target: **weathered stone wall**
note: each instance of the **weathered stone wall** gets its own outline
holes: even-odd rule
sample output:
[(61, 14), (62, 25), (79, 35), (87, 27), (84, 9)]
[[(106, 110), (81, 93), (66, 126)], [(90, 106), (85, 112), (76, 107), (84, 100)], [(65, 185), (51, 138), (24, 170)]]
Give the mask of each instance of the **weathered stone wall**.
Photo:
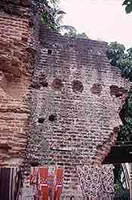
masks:
[[(100, 42), (91, 40), (77, 39), (63, 37), (56, 33), (51, 32), (41, 25), (40, 32), (40, 45), (37, 37), (38, 37), (39, 24), (34, 27), (35, 34), (33, 35), (31, 15), (31, 2), (26, 0), (0, 0), (0, 167), (10, 167), (23, 165), (22, 164), (26, 155), (27, 166), (42, 166), (46, 165), (51, 166), (59, 166), (64, 167), (65, 172), (64, 177), (64, 187), (62, 199), (84, 199), (85, 193), (81, 187), (81, 178), (77, 169), (81, 169), (85, 171), (85, 167), (89, 166), (93, 166), (93, 173), (98, 167), (102, 174), (100, 165), (114, 143), (117, 137), (120, 122), (119, 111), (127, 92), (128, 84), (121, 76), (119, 71), (114, 67), (110, 66), (106, 56), (107, 44), (104, 42)], [(31, 84), (32, 75), (31, 70), (34, 63), (34, 56), (35, 52), (32, 48), (33, 42), (38, 48), (36, 62), (33, 75), (33, 80)], [(93, 184), (93, 188), (97, 186), (91, 173), (90, 179)], [(86, 185), (90, 177), (83, 173)], [(32, 87), (32, 99), (30, 100), (30, 84)], [(27, 191), (24, 187), (24, 191), (27, 196)], [(29, 117), (31, 113), (31, 119), (29, 124)], [(20, 196), (24, 200), (27, 198)]]
[(29, 101), (29, 87), (31, 80), (31, 66), (33, 62), (33, 57), (30, 46), (31, 43), (32, 29), (30, 26), (30, 13), (29, 1), (4, 0), (0, 0), (0, 167), (9, 167), (18, 166), (22, 165), (24, 159), (26, 144), (27, 143), (28, 125), (29, 117), (30, 113), (28, 101)]
[(120, 107), (127, 91), (127, 83), (121, 76), (117, 68), (111, 66), (108, 61), (106, 54), (107, 48), (107, 44), (104, 42), (95, 41), (91, 40), (77, 39), (63, 37), (56, 33), (50, 32), (43, 27), (41, 27), (40, 34), (40, 59), (38, 64), (35, 69), (32, 87), (32, 116), (31, 129), (32, 131), (28, 147), (28, 158), (29, 164), (33, 166), (42, 165), (51, 165), (64, 167), (65, 171), (64, 188), (62, 197), (65, 199), (73, 197), (77, 200), (77, 196), (81, 198), (82, 194), (80, 189), (80, 185), (77, 173), (77, 167), (90, 164), (100, 164), (107, 154), (117, 138), (118, 128), (121, 123), (119, 116)]

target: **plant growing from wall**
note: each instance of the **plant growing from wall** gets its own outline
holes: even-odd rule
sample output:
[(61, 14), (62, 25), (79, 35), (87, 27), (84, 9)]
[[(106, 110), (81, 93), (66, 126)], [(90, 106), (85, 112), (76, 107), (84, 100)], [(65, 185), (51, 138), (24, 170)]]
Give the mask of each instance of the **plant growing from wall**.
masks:
[(45, 24), (47, 24), (51, 29), (58, 30), (58, 29), (60, 26), (61, 18), (62, 20), (63, 16), (65, 13), (64, 11), (59, 9), (58, 0), (34, 0), (33, 3), (41, 17), (41, 21)]
[[(130, 48), (126, 50), (124, 45), (114, 42), (109, 45), (109, 48), (107, 54), (111, 64), (112, 65), (119, 68), (121, 70), (121, 74), (131, 82), (132, 82), (132, 48)], [(132, 141), (132, 88), (129, 89), (128, 95), (122, 108), (120, 112), (120, 117), (123, 123), (123, 124), (120, 129), (120, 132), (118, 137), (118, 141)]]
[(79, 38), (88, 39), (88, 37), (86, 33), (82, 32), (83, 33), (78, 33), (78, 32), (75, 27), (68, 25), (63, 25), (61, 26), (60, 27), (60, 31), (63, 31), (64, 32), (63, 35), (68, 37)]
[(124, 45), (120, 44), (116, 42), (114, 42), (109, 45), (109, 49), (107, 54), (110, 61), (111, 65), (118, 67), (121, 71), (122, 76), (123, 76), (131, 81), (132, 81), (132, 48), (130, 48), (126, 50)]

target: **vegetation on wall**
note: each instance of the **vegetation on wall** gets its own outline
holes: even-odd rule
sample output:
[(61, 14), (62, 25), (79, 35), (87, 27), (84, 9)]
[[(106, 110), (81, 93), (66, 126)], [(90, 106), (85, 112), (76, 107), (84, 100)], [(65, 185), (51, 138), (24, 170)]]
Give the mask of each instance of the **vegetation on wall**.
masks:
[(33, 3), (41, 17), (41, 21), (49, 26), (49, 28), (56, 30), (58, 30), (58, 29), (60, 26), (61, 19), (64, 17), (62, 16), (66, 13), (62, 10), (60, 10), (59, 5), (59, 1), (57, 0), (34, 0)]
[(108, 53), (108, 57), (110, 61), (111, 65), (118, 67), (121, 71), (122, 76), (123, 76), (131, 81), (132, 81), (132, 48), (130, 48), (126, 50), (124, 45), (120, 44), (116, 42), (114, 42), (110, 44), (109, 47)]
[[(36, 6), (38, 10), (41, 14), (41, 18), (44, 23), (48, 24), (48, 25), (50, 28), (58, 30), (60, 27), (60, 22), (62, 18), (65, 13), (63, 10), (60, 10), (58, 5), (59, 1), (60, 0), (34, 0), (33, 2), (35, 6)], [(128, 13), (132, 12), (132, 0), (124, 0), (123, 2), (123, 6), (125, 6), (126, 13)], [(78, 37), (87, 38), (87, 35), (85, 33), (81, 33)], [(71, 33), (71, 29), (69, 29), (68, 36), (70, 36), (70, 34), (73, 34), (74, 31), (72, 29), (72, 33)], [(74, 33), (74, 37), (75, 35), (77, 33)]]
[(123, 123), (123, 126), (121, 126), (120, 133), (118, 139), (120, 141), (128, 141), (128, 142), (132, 141), (132, 89), (130, 89), (128, 93), (128, 95), (126, 99), (125, 103), (122, 108), (120, 112), (120, 116)]
[[(61, 31), (65, 30), (64, 35), (69, 37), (82, 38), (86, 38), (87, 40), (88, 36), (84, 33), (77, 33), (76, 29), (74, 27), (66, 25), (61, 26), (63, 25), (60, 24), (62, 19), (65, 12), (59, 9), (58, 2), (58, 0), (34, 0), (34, 3), (38, 10), (41, 15), (41, 20), (51, 28), (56, 30), (60, 32)], [(121, 71), (122, 76), (123, 76), (131, 81), (132, 81), (132, 48), (130, 48), (126, 50), (124, 45), (114, 42), (109, 45), (108, 56), (110, 63), (114, 66), (118, 67)], [(123, 124), (121, 128), (118, 140), (128, 141), (132, 141), (132, 93), (132, 89), (130, 89), (126, 102), (123, 106), (122, 111), (121, 109), (120, 116), (122, 120)], [(126, 12), (128, 13), (132, 12), (132, 0), (124, 0), (123, 3), (125, 7)]]
[[(112, 65), (119, 68), (121, 70), (121, 74), (130, 81), (132, 82), (132, 48), (130, 48), (126, 50), (124, 45), (114, 42), (109, 45), (109, 48), (107, 54), (111, 64)], [(132, 88), (129, 89), (128, 95), (122, 108), (120, 112), (120, 117), (122, 121), (123, 125), (120, 128), (120, 132), (118, 137), (118, 141), (132, 141)]]
[(125, 7), (126, 13), (128, 13), (132, 12), (132, 0), (125, 0), (123, 3), (123, 4)]
[(64, 15), (66, 14), (65, 11), (61, 10), (59, 7), (59, 0), (34, 0), (33, 2), (35, 7), (39, 13), (40, 14), (42, 23), (47, 24), (49, 28), (56, 30), (56, 31), (61, 33), (65, 36), (77, 38), (83, 38), (88, 39), (88, 36), (84, 33), (78, 33), (75, 27), (68, 25), (61, 25), (62, 20)]
[(84, 33), (78, 33), (75, 27), (71, 26), (64, 25), (63, 27), (62, 25), (62, 31), (64, 28), (64, 36), (78, 38), (88, 39), (88, 38), (87, 34), (83, 32)]

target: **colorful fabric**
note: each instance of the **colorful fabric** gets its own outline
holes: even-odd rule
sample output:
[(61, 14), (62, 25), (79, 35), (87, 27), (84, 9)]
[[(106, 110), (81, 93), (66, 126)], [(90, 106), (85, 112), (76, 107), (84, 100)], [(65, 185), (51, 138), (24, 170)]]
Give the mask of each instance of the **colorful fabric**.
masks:
[(113, 166), (111, 165), (107, 166), (107, 165), (102, 166), (88, 165), (89, 166), (78, 167), (78, 174), (82, 191), (83, 193), (84, 199), (99, 200), (113, 200), (114, 198), (114, 183)]
[(30, 181), (30, 185), (33, 186), (34, 194), (35, 194), (35, 198), (38, 198), (40, 200), (48, 200), (48, 196), (50, 199), (51, 200), (60, 200), (61, 192), (62, 194), (63, 178), (63, 169), (60, 168), (56, 169), (56, 172), (53, 172), (49, 171), (49, 169), (45, 167), (44, 168), (40, 167), (42, 168), (32, 168), (31, 172)]
[(55, 193), (55, 200), (60, 200), (61, 195), (62, 191), (63, 181), (63, 169), (60, 168), (56, 170), (56, 178)]

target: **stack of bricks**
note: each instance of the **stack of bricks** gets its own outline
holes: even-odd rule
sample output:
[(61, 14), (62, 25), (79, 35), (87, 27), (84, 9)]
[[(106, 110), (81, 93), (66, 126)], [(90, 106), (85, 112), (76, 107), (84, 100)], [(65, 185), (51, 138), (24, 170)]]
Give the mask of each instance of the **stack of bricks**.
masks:
[(33, 56), (31, 53), (30, 43), (31, 43), (32, 28), (30, 26), (30, 11), (29, 2), (27, 1), (5, 0), (1, 0), (0, 3), (0, 167), (9, 167), (18, 166), (22, 165), (24, 158), (27, 141), (28, 127), (30, 111), (29, 106), (29, 88), (31, 81), (31, 66), (33, 62)]

